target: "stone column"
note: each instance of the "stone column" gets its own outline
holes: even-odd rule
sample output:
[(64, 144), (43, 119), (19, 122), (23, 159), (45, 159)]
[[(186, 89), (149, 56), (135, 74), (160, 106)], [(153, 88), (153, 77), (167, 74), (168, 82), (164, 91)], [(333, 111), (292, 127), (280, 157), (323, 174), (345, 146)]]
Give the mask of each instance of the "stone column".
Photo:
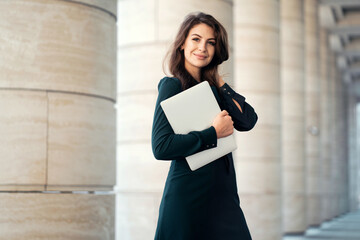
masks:
[(0, 236), (4, 239), (114, 239), (114, 226), (115, 196), (112, 192), (115, 181), (115, 113), (114, 104), (116, 100), (116, 1), (84, 0), (74, 1), (24, 0), (0, 1), (0, 110), (0, 210), (2, 214), (0, 221)]
[(308, 225), (318, 225), (321, 223), (320, 216), (320, 165), (319, 151), (320, 147), (319, 143), (320, 113), (320, 105), (319, 90), (320, 86), (319, 73), (319, 60), (318, 27), (318, 19), (317, 10), (318, 4), (316, 0), (304, 0), (305, 38), (305, 100), (306, 130), (306, 164), (307, 174), (306, 178), (307, 182), (307, 219)]
[(321, 146), (320, 157), (322, 163), (321, 180), (321, 220), (322, 222), (330, 219), (329, 213), (331, 212), (331, 189), (333, 188), (331, 180), (331, 170), (332, 172), (331, 157), (332, 141), (331, 134), (332, 124), (331, 115), (333, 107), (330, 90), (331, 90), (331, 81), (332, 73), (331, 75), (332, 68), (331, 61), (331, 50), (329, 49), (328, 38), (328, 32), (324, 29), (320, 29), (320, 59), (321, 65), (320, 69), (321, 89), (321, 102), (321, 112), (320, 119), (321, 117), (320, 134), (320, 142)]
[(238, 134), (237, 139), (239, 148), (235, 153), (238, 186), (241, 206), (245, 213), (253, 239), (270, 240), (280, 239), (282, 234), (281, 173), (281, 119), (280, 96), (281, 87), (280, 80), (279, 23), (279, 1), (275, 0), (235, 0), (234, 4), (235, 36), (235, 87), (237, 91), (245, 96), (255, 109), (259, 116), (258, 124), (250, 132)]
[[(229, 34), (230, 46), (232, 46), (232, 1), (204, 0), (193, 1), (189, 0), (180, 1), (170, 0), (123, 0), (118, 3), (119, 20), (118, 25), (119, 30), (118, 45), (118, 81), (117, 96), (118, 100), (117, 131), (117, 215), (117, 240), (141, 240), (153, 238), (155, 232), (160, 202), (168, 171), (171, 162), (155, 160), (151, 148), (151, 130), (156, 101), (158, 93), (157, 88), (159, 82), (165, 75), (162, 68), (163, 60), (167, 51), (172, 43), (179, 28), (186, 15), (192, 12), (201, 11), (210, 14), (223, 24)], [(229, 61), (223, 63), (221, 73), (226, 74), (225, 81), (232, 83), (232, 54)]]
[[(357, 121), (356, 122), (356, 148), (357, 160), (356, 160), (359, 167), (357, 168), (356, 175), (357, 175), (356, 180), (358, 184), (356, 189), (357, 193), (357, 208), (359, 208), (360, 206), (360, 197), (359, 199), (360, 193), (360, 153), (360, 121), (358, 120), (360, 117), (360, 106), (359, 102), (360, 98), (358, 97), (357, 96), (356, 113), (356, 117)], [(358, 86), (360, 86), (360, 83), (357, 82)]]
[(293, 234), (297, 233), (302, 234), (306, 228), (306, 196), (304, 140), (305, 139), (304, 128), (305, 124), (304, 105), (304, 46), (303, 1), (298, 0), (281, 1), (281, 62), (282, 122), (283, 126), (282, 137), (282, 173), (283, 179), (282, 183), (283, 189), (283, 230), (285, 234)]
[(334, 53), (331, 53), (330, 58), (330, 67), (331, 71), (330, 84), (330, 100), (329, 102), (331, 107), (329, 113), (330, 113), (331, 133), (330, 131), (331, 141), (331, 160), (330, 158), (331, 166), (331, 180), (330, 185), (332, 186), (330, 192), (330, 209), (328, 219), (334, 218), (337, 214), (337, 193), (336, 195), (337, 189), (337, 182), (336, 175), (338, 170), (337, 168), (336, 159), (338, 150), (337, 145), (337, 133), (336, 129), (337, 123), (336, 111), (337, 109), (336, 104), (337, 100), (336, 87), (336, 73), (337, 75), (336, 66), (336, 62), (335, 58)]
[(343, 141), (342, 128), (344, 115), (342, 115), (342, 110), (344, 102), (343, 101), (342, 87), (342, 83), (339, 72), (336, 68), (335, 70), (334, 81), (334, 113), (335, 117), (334, 122), (334, 137), (333, 166), (333, 171), (334, 183), (333, 187), (334, 191), (334, 217), (338, 217), (341, 213), (342, 195), (341, 196), (343, 185), (342, 179), (343, 171), (343, 160), (344, 162), (343, 153)]
[(349, 174), (348, 178), (349, 184), (348, 188), (349, 190), (349, 211), (356, 211), (358, 208), (358, 186), (360, 185), (357, 180), (358, 178), (358, 171), (359, 167), (357, 157), (358, 159), (357, 148), (357, 128), (356, 123), (357, 119), (356, 114), (356, 93), (355, 88), (356, 86), (354, 82), (351, 82), (348, 87), (348, 106), (347, 113), (349, 117), (348, 122), (348, 136), (349, 144), (348, 148), (349, 158), (349, 162), (348, 166)]
[(338, 127), (339, 135), (338, 141), (339, 149), (339, 154), (337, 159), (339, 168), (338, 169), (339, 176), (338, 187), (339, 210), (339, 215), (346, 213), (348, 210), (348, 201), (349, 203), (348, 194), (348, 165), (347, 142), (347, 121), (348, 117), (347, 112), (347, 95), (348, 95), (347, 91), (346, 84), (343, 79), (341, 72), (339, 70), (337, 79), (338, 83), (338, 87), (337, 89), (339, 92), (338, 110), (339, 128)]

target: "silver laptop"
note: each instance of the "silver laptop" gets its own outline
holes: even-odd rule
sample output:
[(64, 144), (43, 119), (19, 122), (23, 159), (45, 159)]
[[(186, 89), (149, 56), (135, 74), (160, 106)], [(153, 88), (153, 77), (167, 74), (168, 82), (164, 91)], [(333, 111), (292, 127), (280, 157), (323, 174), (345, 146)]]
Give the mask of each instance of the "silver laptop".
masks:
[[(192, 131), (201, 131), (211, 126), (214, 119), (221, 111), (219, 106), (208, 82), (204, 81), (186, 90), (163, 101), (160, 104), (175, 134), (186, 134)], [(205, 150), (197, 153), (190, 156), (186, 157), (189, 167), (193, 171), (227, 154), (233, 151), (237, 148), (233, 134), (217, 140), (217, 147)]]

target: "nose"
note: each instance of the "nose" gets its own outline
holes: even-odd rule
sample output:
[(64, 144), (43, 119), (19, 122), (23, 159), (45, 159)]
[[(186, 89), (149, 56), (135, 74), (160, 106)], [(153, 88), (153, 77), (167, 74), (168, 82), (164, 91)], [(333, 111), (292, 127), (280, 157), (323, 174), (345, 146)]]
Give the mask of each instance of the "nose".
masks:
[(198, 50), (201, 52), (206, 51), (206, 42), (205, 41), (201, 41), (198, 46)]

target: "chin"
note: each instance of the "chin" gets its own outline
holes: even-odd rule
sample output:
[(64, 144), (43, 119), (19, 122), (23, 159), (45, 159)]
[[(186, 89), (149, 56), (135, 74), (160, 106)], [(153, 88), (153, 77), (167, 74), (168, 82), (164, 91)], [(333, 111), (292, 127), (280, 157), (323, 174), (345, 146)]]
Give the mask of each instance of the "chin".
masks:
[(194, 64), (196, 67), (201, 68), (205, 67), (209, 65), (209, 63), (205, 63), (201, 62), (203, 63)]

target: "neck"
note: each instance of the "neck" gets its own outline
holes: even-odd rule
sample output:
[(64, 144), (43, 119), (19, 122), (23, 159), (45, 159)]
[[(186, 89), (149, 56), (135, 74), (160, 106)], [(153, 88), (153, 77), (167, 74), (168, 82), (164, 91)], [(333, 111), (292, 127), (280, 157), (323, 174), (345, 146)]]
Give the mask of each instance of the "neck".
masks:
[(190, 71), (188, 70), (189, 74), (198, 82), (201, 82), (201, 74), (200, 70), (196, 71)]
[(190, 75), (198, 82), (202, 81), (201, 80), (201, 69), (187, 64), (187, 62), (185, 62), (185, 68)]

